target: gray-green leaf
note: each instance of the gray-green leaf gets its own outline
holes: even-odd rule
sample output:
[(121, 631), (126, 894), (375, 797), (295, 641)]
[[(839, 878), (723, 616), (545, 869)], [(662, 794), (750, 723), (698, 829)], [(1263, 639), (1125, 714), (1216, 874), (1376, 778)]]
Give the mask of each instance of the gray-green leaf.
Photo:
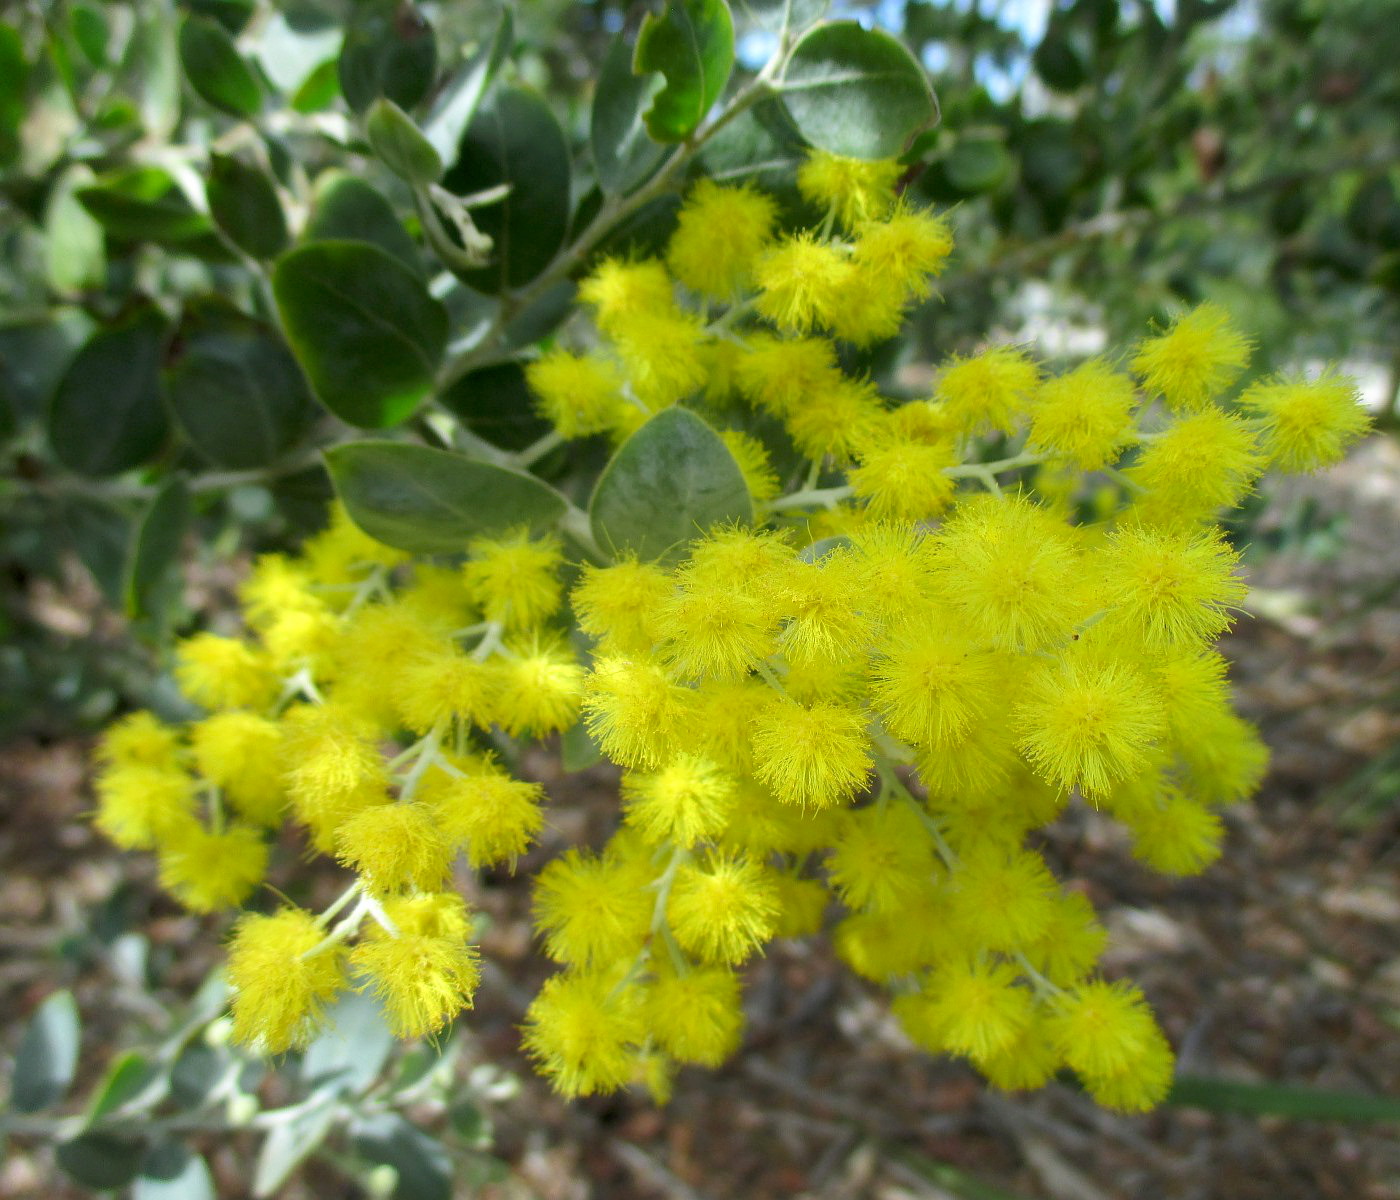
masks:
[(338, 417), (363, 428), (385, 428), (405, 421), (428, 395), (446, 344), (448, 317), (442, 305), (430, 296), (423, 282), (398, 260), (376, 246), (356, 241), (315, 242), (290, 251), (278, 260), (273, 275), (273, 288), (284, 331), (318, 398)]
[(564, 511), (565, 501), (557, 492), (531, 475), (447, 451), (401, 443), (366, 441), (337, 446), (326, 453), (327, 464), (338, 494), (352, 519), (369, 535), (386, 544), (415, 553), (460, 553), (473, 536), (500, 532), (517, 525), (552, 525)]
[(22, 1112), (36, 1112), (62, 1099), (72, 1082), (76, 1068), (80, 1037), (79, 1015), (72, 994), (65, 990), (53, 993), (39, 1006), (28, 1023), (15, 1060), (12, 1093), (13, 1107)]
[(837, 154), (864, 160), (898, 156), (918, 132), (937, 121), (938, 109), (930, 83), (920, 64), (900, 41), (885, 32), (865, 29), (852, 20), (820, 24), (804, 36), (794, 48), (780, 85), (780, 94), (799, 130), (816, 147)]
[(632, 72), (632, 54), (624, 35), (619, 34), (611, 44), (601, 67), (591, 109), (590, 144), (599, 183), (606, 192), (626, 193), (642, 182), (658, 164), (664, 152), (663, 147), (649, 137), (642, 115), (662, 81), (655, 75), (637, 75)]
[(73, 359), (57, 385), (49, 411), (49, 437), (57, 457), (67, 468), (88, 475), (110, 475), (137, 466), (155, 454), (168, 434), (168, 422), (160, 394), (158, 373), (166, 329), (164, 318), (154, 307), (143, 307), (117, 325), (94, 334)]
[(237, 117), (251, 117), (261, 109), (262, 90), (254, 73), (239, 53), (232, 39), (222, 25), (207, 17), (191, 15), (184, 21), (179, 34), (179, 54), (185, 76), (193, 90), (210, 105)]
[(309, 428), (317, 413), (305, 379), (290, 351), (275, 331), (238, 312), (209, 304), (188, 310), (177, 340), (178, 352), (164, 374), (165, 391), (173, 413), (193, 447), (213, 464), (233, 469), (250, 469), (268, 464), (296, 443)]
[(598, 481), (589, 507), (593, 538), (607, 552), (631, 551), (648, 560), (680, 556), (687, 544), (715, 524), (753, 521), (752, 501), (739, 466), (718, 434), (696, 414), (675, 406), (653, 416), (623, 443)]
[(371, 105), (366, 120), (366, 133), (375, 152), (390, 170), (409, 183), (424, 185), (436, 182), (443, 174), (443, 165), (438, 153), (406, 113), (391, 100), (381, 97)]
[(443, 185), (456, 195), (465, 195), (507, 184), (511, 190), (502, 201), (476, 210), (473, 215), (479, 230), (493, 239), (492, 262), (485, 268), (461, 273), (470, 286), (491, 294), (526, 284), (544, 271), (567, 236), (570, 214), (570, 152), (562, 130), (543, 99), (520, 88), (501, 88), (482, 106), (463, 137), (457, 164), (447, 175)]

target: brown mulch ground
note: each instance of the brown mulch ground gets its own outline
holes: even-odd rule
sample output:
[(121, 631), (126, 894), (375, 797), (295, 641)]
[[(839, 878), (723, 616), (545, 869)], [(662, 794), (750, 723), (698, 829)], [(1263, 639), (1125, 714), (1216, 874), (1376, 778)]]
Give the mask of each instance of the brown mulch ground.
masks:
[[(614, 805), (606, 773), (567, 783), (542, 759), (533, 764), (557, 805), (551, 841), (523, 864), (519, 879), (492, 879), (476, 899), (494, 918), (484, 946), (491, 966), (470, 1022), (481, 1058), (519, 1069), (524, 1090), (496, 1108), (497, 1152), (511, 1164), (513, 1178), (478, 1195), (566, 1200), (756, 1200), (962, 1197), (968, 1176), (1010, 1197), (1058, 1199), (1389, 1200), (1400, 1196), (1400, 1143), (1395, 1125), (1322, 1123), (1166, 1109), (1138, 1119), (1106, 1114), (1065, 1086), (1018, 1098), (990, 1093), (969, 1069), (912, 1051), (874, 992), (835, 967), (827, 945), (784, 943), (751, 971), (744, 1050), (719, 1072), (684, 1071), (666, 1110), (631, 1095), (565, 1106), (532, 1079), (517, 1054), (515, 1024), (543, 968), (530, 952), (525, 879), (534, 865), (575, 839), (599, 834)], [(1049, 849), (1104, 911), (1113, 935), (1110, 969), (1139, 981), (1159, 1012), (1189, 1074), (1400, 1096), (1400, 804), (1394, 774), (1357, 774), (1400, 744), (1400, 445), (1376, 438), (1330, 476), (1292, 484), (1273, 503), (1263, 529), (1282, 526), (1308, 504), (1323, 524), (1340, 519), (1330, 557), (1290, 550), (1254, 568), (1251, 613), (1227, 640), (1241, 706), (1274, 748), (1274, 769), (1259, 799), (1230, 813), (1226, 859), (1197, 880), (1165, 881), (1133, 865), (1115, 831), (1090, 813), (1071, 814), (1048, 834)], [(217, 926), (182, 915), (155, 893), (147, 860), (115, 854), (85, 823), (83, 747), (72, 743), (9, 746), (0, 756), (0, 1010), (8, 1019), (2, 1049), (13, 1051), (20, 1021), (54, 986), (74, 986), (87, 1024), (83, 1078), (99, 1075), (115, 1043), (150, 1014), (141, 990), (123, 979), (119, 956), (95, 953), (85, 931), (118, 909), (151, 939), (153, 959), (167, 997), (188, 995), (217, 954)], [(0, 1167), (0, 1196), (65, 1197), (42, 1148), (22, 1143)], [(252, 1143), (233, 1141), (209, 1149), (225, 1196), (245, 1196)], [(362, 1196), (338, 1173), (314, 1168), (288, 1198)]]

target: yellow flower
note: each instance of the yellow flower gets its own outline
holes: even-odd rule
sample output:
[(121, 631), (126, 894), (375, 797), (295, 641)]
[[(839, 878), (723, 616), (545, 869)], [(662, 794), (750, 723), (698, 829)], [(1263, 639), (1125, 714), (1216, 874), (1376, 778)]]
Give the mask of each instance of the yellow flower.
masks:
[(525, 371), (527, 383), (537, 399), (538, 412), (565, 438), (577, 438), (609, 431), (618, 425), (619, 411), (629, 406), (622, 392), (623, 378), (612, 361), (595, 354), (578, 356), (561, 349), (555, 349), (527, 365)]
[(1175, 409), (1197, 410), (1207, 406), (1248, 365), (1252, 346), (1251, 341), (1236, 330), (1226, 312), (1215, 303), (1205, 303), (1175, 318), (1165, 333), (1141, 341), (1130, 365), (1149, 392), (1162, 395), (1169, 406)]
[(613, 853), (598, 857), (571, 850), (545, 867), (536, 880), (534, 898), (536, 927), (545, 936), (547, 953), (557, 961), (586, 966), (590, 964), (604, 965), (628, 958), (638, 950), (649, 932), (655, 897), (643, 890), (651, 880), (636, 864)]
[(843, 814), (825, 865), (836, 892), (848, 907), (876, 912), (898, 912), (924, 889), (936, 866), (932, 844), (917, 815), (905, 804), (876, 805)]
[(476, 869), (499, 863), (508, 863), (513, 867), (516, 859), (527, 850), (545, 823), (541, 807), (545, 792), (539, 784), (514, 779), (499, 770), (488, 769), (462, 774), (430, 770), (423, 784), (423, 796), (432, 809), (437, 827), (449, 844), (464, 846), (469, 864)]
[(609, 975), (568, 971), (548, 978), (526, 1013), (524, 1045), (540, 1070), (563, 1096), (572, 1097), (616, 1090), (631, 1081), (638, 1062), (634, 1046), (645, 1040), (647, 1032), (637, 989), (623, 985)]
[(1093, 359), (1068, 372), (1042, 382), (1030, 411), (1031, 421), (1028, 446), (1067, 460), (1081, 471), (1095, 470), (1114, 464), (1121, 450), (1134, 439), (1132, 414), (1137, 400), (1131, 379), (1111, 369), (1103, 360)]
[(452, 847), (440, 830), (431, 809), (424, 803), (375, 804), (352, 816), (336, 830), (337, 859), (360, 874), (370, 892), (380, 896), (405, 889), (432, 891), (444, 886), (449, 876)]
[(468, 545), (469, 559), (462, 570), (469, 594), (481, 607), (488, 621), (498, 622), (511, 630), (532, 627), (552, 615), (559, 606), (562, 590), (558, 575), (563, 559), (560, 543), (552, 536), (533, 538), (523, 528), (496, 538), (478, 537)]
[(663, 264), (654, 258), (633, 262), (611, 257), (603, 260), (580, 284), (579, 299), (593, 308), (599, 328), (611, 334), (618, 328), (620, 323), (644, 313), (671, 313), (676, 311), (673, 286)]
[(278, 693), (278, 681), (265, 655), (242, 641), (209, 633), (199, 633), (177, 645), (175, 676), (182, 690), (189, 699), (209, 710), (240, 708), (263, 708), (272, 704)]
[(495, 681), (492, 691), (491, 707), (496, 720), (507, 733), (514, 737), (525, 735), (538, 736), (567, 729), (577, 718), (583, 690), (583, 669), (561, 641), (536, 639), (524, 646), (508, 645), (505, 657), (494, 661)]
[(760, 290), (756, 305), (757, 311), (786, 333), (804, 333), (816, 326), (828, 326), (842, 301), (853, 271), (849, 258), (829, 243), (819, 240), (809, 232), (786, 236), (758, 262), (756, 280)]
[(935, 517), (952, 502), (955, 480), (943, 472), (959, 461), (952, 443), (933, 443), (895, 438), (873, 438), (856, 452), (861, 465), (848, 473), (848, 480), (856, 496), (867, 500), (870, 513), (880, 519), (915, 522)]
[(770, 871), (745, 855), (712, 851), (701, 864), (689, 863), (678, 870), (665, 913), (679, 946), (708, 963), (740, 964), (773, 936), (778, 916), (777, 892)]
[(770, 197), (750, 186), (723, 186), (704, 178), (692, 187), (678, 215), (676, 228), (667, 247), (667, 262), (678, 281), (700, 294), (721, 300), (730, 299), (747, 285), (754, 263), (768, 242), (776, 216), (776, 205)]
[(744, 1022), (738, 977), (729, 969), (717, 967), (691, 970), (683, 974), (668, 972), (661, 975), (646, 989), (643, 1014), (647, 1030), (664, 1051), (678, 1061), (716, 1067), (738, 1049)]
[(815, 205), (832, 209), (845, 227), (854, 228), (863, 222), (884, 217), (894, 203), (896, 184), (904, 168), (896, 159), (868, 160), (845, 157), (822, 150), (811, 150), (797, 173), (798, 188), (804, 198)]
[(215, 714), (191, 726), (191, 743), (196, 766), (204, 778), (221, 788), (240, 814), (257, 824), (271, 826), (279, 823), (286, 806), (281, 766), (282, 729), (276, 722), (249, 712), (236, 710)]
[(434, 1034), (465, 1008), (470, 1007), (481, 975), (476, 948), (457, 938), (400, 930), (396, 936), (382, 931), (357, 945), (350, 955), (350, 964), (367, 977), (367, 982), (383, 1004), (390, 1027), (399, 1038), (411, 1038)]
[(250, 826), (233, 824), (221, 832), (209, 832), (195, 822), (177, 826), (159, 845), (159, 878), (161, 885), (192, 912), (207, 913), (238, 906), (246, 900), (266, 872), (268, 848), (260, 831)]
[(1020, 350), (1010, 346), (996, 346), (970, 357), (952, 359), (939, 378), (934, 396), (961, 430), (974, 433), (988, 428), (1007, 433), (1012, 433), (1038, 385), (1040, 376), (1039, 368)]
[(270, 916), (247, 915), (235, 925), (228, 953), (228, 975), (232, 990), (233, 1040), (272, 1056), (307, 1044), (322, 1022), (325, 1006), (345, 984), (339, 952), (333, 947), (311, 953), (323, 941), (324, 931), (309, 913), (292, 907)]
[(701, 840), (714, 838), (722, 833), (736, 799), (735, 782), (710, 762), (689, 754), (679, 754), (659, 771), (651, 774), (626, 773), (622, 782), (623, 803), (627, 821), (650, 843), (659, 844), (669, 841), (688, 849)]
[(1144, 763), (1147, 752), (1164, 727), (1161, 702), (1144, 675), (1123, 662), (1106, 659), (1098, 662), (1081, 655), (1046, 664), (1030, 678), (1027, 694), (1016, 714), (1022, 733), (1019, 745), (1041, 776), (1065, 790), (1076, 786), (1088, 799), (1104, 795), (1115, 781), (1126, 777)]
[(872, 765), (864, 715), (859, 709), (836, 703), (820, 702), (804, 706), (788, 700), (773, 700), (755, 721), (752, 736), (756, 775), (782, 802), (820, 809), (847, 801), (865, 787)]
[(1313, 380), (1286, 375), (1250, 387), (1241, 398), (1241, 406), (1257, 414), (1262, 424), (1263, 445), (1272, 465), (1288, 472), (1309, 472), (1339, 462), (1346, 448), (1370, 427), (1370, 418), (1363, 406), (1355, 380), (1330, 370)]

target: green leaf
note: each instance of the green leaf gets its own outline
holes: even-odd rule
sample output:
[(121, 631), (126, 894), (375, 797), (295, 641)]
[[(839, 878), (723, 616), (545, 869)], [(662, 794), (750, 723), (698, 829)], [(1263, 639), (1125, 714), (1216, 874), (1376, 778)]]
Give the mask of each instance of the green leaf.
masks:
[(1203, 1077), (1183, 1076), (1177, 1078), (1165, 1103), (1177, 1107), (1191, 1107), (1216, 1112), (1330, 1121), (1377, 1121), (1400, 1122), (1400, 1097), (1339, 1092), (1300, 1086), (1270, 1083), (1255, 1084)]
[(794, 48), (779, 87), (783, 101), (800, 131), (815, 147), (837, 154), (862, 159), (897, 157), (920, 131), (938, 121), (938, 107), (925, 71), (903, 43), (885, 32), (864, 29), (853, 20), (821, 24), (802, 37)]
[(126, 572), (132, 534), (132, 521), (124, 513), (99, 501), (74, 496), (67, 499), (53, 510), (54, 520), (108, 601), (117, 609), (123, 605)]
[(74, 1078), (80, 1042), (80, 1020), (71, 992), (63, 989), (48, 996), (29, 1019), (15, 1059), (12, 1086), (12, 1103), (19, 1112), (33, 1113), (63, 1099)]
[(547, 433), (551, 426), (535, 413), (533, 397), (526, 383), (522, 366), (514, 361), (484, 367), (469, 373), (457, 381), (440, 396), (441, 404), (464, 422), (472, 432), (504, 450), (514, 451), (523, 449)]
[(338, 65), (341, 90), (353, 113), (364, 112), (377, 97), (387, 97), (404, 109), (410, 109), (424, 97), (432, 86), (436, 69), (436, 45), (432, 27), (409, 2), (397, 6), (391, 14), (382, 12), (351, 17)]
[(183, 1047), (171, 1068), (170, 1079), (170, 1093), (172, 1101), (180, 1107), (192, 1110), (201, 1108), (209, 1101), (214, 1088), (225, 1075), (228, 1061), (219, 1051), (202, 1041), (192, 1041)]
[(686, 545), (713, 525), (727, 521), (752, 522), (752, 502), (738, 465), (718, 434), (698, 416), (683, 407), (672, 407), (654, 415), (622, 444), (599, 479), (590, 503), (590, 521), (594, 538), (606, 552), (634, 551), (645, 560), (680, 556)]
[(290, 251), (277, 261), (271, 283), (286, 336), (322, 404), (348, 422), (364, 428), (385, 428), (406, 420), (429, 394), (446, 345), (447, 312), (414, 273), (377, 246), (349, 241), (315, 242)]
[(146, 305), (118, 324), (94, 334), (73, 359), (56, 386), (49, 410), (49, 439), (59, 460), (71, 470), (88, 475), (113, 475), (145, 462), (159, 450), (168, 435), (168, 421), (161, 401), (158, 372), (166, 333), (165, 319), (155, 307)]
[(54, 183), (44, 210), (45, 256), (45, 273), (52, 288), (59, 293), (74, 293), (98, 289), (106, 282), (106, 261), (104, 237), (102, 227), (76, 197), (77, 189), (91, 184), (94, 176), (85, 164), (74, 164), (62, 173)]
[(134, 8), (136, 24), (122, 67), (122, 75), (131, 94), (138, 98), (141, 121), (153, 143), (169, 139), (179, 121), (181, 106), (180, 67), (177, 43), (177, 20), (172, 0), (143, 0), (142, 4)]
[(737, 8), (744, 18), (746, 23), (757, 29), (778, 32), (786, 26), (790, 34), (799, 33), (821, 18), (829, 6), (829, 0), (738, 0)]
[(216, 1194), (214, 1183), (204, 1159), (180, 1143), (171, 1141), (162, 1143), (152, 1148), (142, 1160), (139, 1173), (132, 1190), (132, 1200), (215, 1200)]
[(445, 164), (455, 163), (463, 133), (472, 121), (485, 91), (508, 56), (514, 41), (513, 17), (510, 9), (505, 7), (501, 12), (492, 35), (444, 86), (424, 124), (424, 134)]
[(623, 35), (618, 35), (611, 44), (601, 67), (591, 109), (590, 128), (590, 146), (600, 185), (606, 192), (625, 194), (640, 184), (658, 165), (664, 152), (664, 148), (649, 137), (642, 115), (661, 81), (654, 75), (635, 75), (632, 70), (632, 52)]
[(366, 441), (344, 444), (328, 451), (325, 457), (336, 490), (352, 519), (369, 535), (386, 544), (415, 553), (461, 553), (470, 538), (522, 525), (546, 526), (557, 520), (567, 505), (557, 492), (531, 475), (447, 451), (401, 443)]
[(100, 1190), (124, 1187), (135, 1178), (140, 1168), (146, 1147), (142, 1141), (99, 1132), (88, 1132), (57, 1146), (56, 1155), (59, 1166), (76, 1181), (88, 1187)]
[(418, 1129), (397, 1113), (379, 1113), (357, 1120), (351, 1128), (354, 1147), (358, 1155), (373, 1164), (392, 1166), (398, 1176), (392, 1200), (451, 1200), (453, 1171), (451, 1159), (441, 1144)]
[(195, 209), (171, 175), (159, 167), (139, 166), (119, 170), (100, 177), (93, 183), (76, 190), (77, 198), (110, 235), (119, 239), (180, 243), (209, 234), (213, 230), (209, 220)]
[(0, 24), (0, 165), (7, 165), (17, 159), (20, 149), (20, 127), (24, 119), (29, 68), (25, 58), (23, 43), (17, 30), (7, 24)]
[(733, 20), (726, 0), (668, 0), (663, 14), (647, 13), (639, 29), (633, 61), (634, 73), (660, 72), (666, 83), (655, 95), (643, 118), (649, 134), (659, 142), (680, 142), (692, 133), (721, 95), (732, 71), (735, 53)]
[(179, 567), (183, 542), (193, 520), (193, 508), (190, 492), (183, 479), (177, 475), (170, 478), (157, 493), (138, 525), (125, 586), (125, 606), (128, 617), (160, 616), (172, 606), (180, 588)]
[(325, 172), (316, 179), (312, 214), (303, 233), (304, 241), (354, 241), (371, 243), (393, 256), (417, 274), (423, 275), (423, 263), (417, 247), (386, 198), (366, 182), (344, 171), (334, 169)]
[(564, 134), (546, 103), (533, 93), (517, 88), (500, 88), (478, 112), (462, 139), (457, 165), (444, 178), (444, 187), (460, 196), (505, 184), (511, 189), (504, 200), (473, 212), (478, 228), (493, 239), (492, 263), (483, 269), (462, 272), (462, 278), (472, 287), (492, 295), (528, 283), (543, 271), (565, 240), (570, 220), (570, 153)]
[(211, 215), (216, 223), (234, 244), (255, 259), (266, 260), (273, 258), (287, 247), (289, 237), (285, 214), (271, 179), (263, 170), (230, 155), (211, 153), (206, 189)]
[(131, 1051), (119, 1056), (109, 1068), (103, 1080), (98, 1086), (88, 1107), (86, 1121), (90, 1126), (150, 1090), (155, 1092), (151, 1086), (159, 1075), (158, 1068), (138, 1052)]
[(292, 110), (303, 114), (321, 111), (331, 106), (340, 94), (340, 86), (338, 72), (338, 58), (329, 58), (317, 65), (296, 88), (289, 101)]
[(341, 1111), (330, 1096), (323, 1094), (313, 1098), (309, 1105), (272, 1128), (260, 1149), (253, 1177), (253, 1195), (260, 1200), (276, 1195), (292, 1171), (321, 1145)]
[(443, 165), (438, 153), (404, 111), (390, 99), (380, 97), (371, 105), (366, 120), (366, 131), (372, 148), (389, 169), (409, 183), (424, 185), (437, 182), (443, 174)]
[(602, 761), (601, 749), (589, 734), (584, 722), (580, 721), (565, 731), (560, 738), (561, 761), (565, 770), (571, 773), (584, 770)]
[(948, 182), (960, 192), (971, 195), (993, 190), (1008, 178), (1013, 163), (1001, 141), (993, 137), (961, 137), (943, 164)]
[(360, 1093), (378, 1078), (396, 1041), (384, 1018), (382, 1007), (369, 992), (345, 991), (328, 1011), (325, 1028), (308, 1046), (300, 1067), (301, 1078), (310, 1090), (328, 1086), (344, 1093)]
[(165, 392), (173, 413), (193, 447), (213, 464), (232, 469), (251, 469), (270, 463), (295, 444), (312, 424), (317, 413), (300, 367), (276, 331), (235, 310), (210, 303), (187, 310), (176, 340), (177, 349), (164, 375)]
[(208, 17), (193, 15), (186, 18), (180, 30), (178, 43), (181, 64), (186, 78), (193, 90), (210, 105), (236, 117), (252, 117), (261, 109), (263, 96), (257, 77), (239, 53), (231, 37), (221, 24)]

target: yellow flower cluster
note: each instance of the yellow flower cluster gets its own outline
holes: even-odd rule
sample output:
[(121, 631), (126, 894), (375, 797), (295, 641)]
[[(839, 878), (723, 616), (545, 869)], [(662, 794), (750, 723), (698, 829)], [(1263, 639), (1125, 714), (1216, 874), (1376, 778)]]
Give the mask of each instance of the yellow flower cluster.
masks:
[(139, 713), (113, 728), (104, 745), (97, 821), (121, 846), (156, 849), (165, 885), (200, 911), (242, 903), (265, 872), (269, 831), (288, 819), (356, 876), (343, 898), (318, 915), (293, 908), (240, 919), (229, 951), (237, 1036), (273, 1051), (303, 1043), (340, 987), (373, 987), (402, 1034), (436, 1031), (470, 1001), (478, 974), (467, 909), (450, 884), (459, 856), (472, 868), (515, 861), (543, 826), (540, 788), (509, 777), (488, 748), (582, 726), (622, 774), (618, 827), (602, 848), (570, 848), (534, 881), (535, 925), (558, 965), (525, 1016), (525, 1046), (561, 1093), (575, 1096), (641, 1083), (664, 1098), (676, 1064), (722, 1062), (742, 1037), (741, 968), (775, 939), (828, 934), (838, 956), (861, 976), (890, 988), (901, 1024), (919, 1046), (965, 1057), (1000, 1088), (1035, 1088), (1066, 1067), (1105, 1105), (1134, 1111), (1158, 1103), (1171, 1082), (1172, 1052), (1138, 989), (1099, 974), (1106, 933), (1082, 894), (1061, 884), (1027, 838), (1075, 802), (1121, 821), (1141, 862), (1171, 875), (1199, 872), (1220, 854), (1223, 807), (1249, 796), (1267, 764), (1258, 735), (1232, 710), (1225, 662), (1212, 646), (1245, 596), (1235, 553), (1214, 522), (1271, 467), (1306, 471), (1334, 461), (1366, 425), (1352, 384), (1338, 375), (1258, 381), (1226, 397), (1249, 363), (1249, 342), (1209, 304), (1140, 342), (1125, 368), (1100, 358), (1050, 376), (1022, 349), (998, 345), (945, 363), (932, 395), (896, 403), (842, 366), (846, 350), (891, 335), (952, 250), (946, 223), (896, 197), (899, 168), (814, 155), (799, 175), (800, 192), (825, 215), (814, 230), (782, 232), (776, 203), (755, 188), (697, 184), (663, 258), (603, 261), (580, 286), (592, 327), (529, 364), (528, 381), (558, 437), (625, 436), (658, 408), (691, 403), (715, 418), (756, 503), (756, 523), (710, 529), (679, 562), (581, 561), (569, 601), (579, 640), (565, 640), (561, 544), (516, 533), (467, 545), (460, 562), (411, 562), (336, 519), (295, 558), (263, 558), (242, 591), (248, 637), (198, 634), (179, 647), (177, 679), (209, 715), (182, 731)]

